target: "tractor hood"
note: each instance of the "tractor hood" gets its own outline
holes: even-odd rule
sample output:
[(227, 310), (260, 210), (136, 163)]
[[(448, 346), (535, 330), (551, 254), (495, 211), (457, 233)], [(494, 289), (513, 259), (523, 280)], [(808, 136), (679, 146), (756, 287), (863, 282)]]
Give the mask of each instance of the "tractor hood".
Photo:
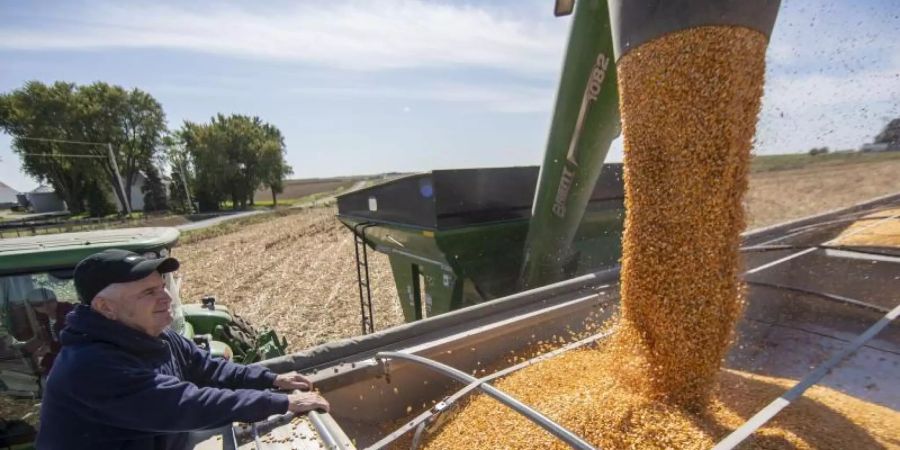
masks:
[(143, 254), (151, 251), (160, 257), (163, 250), (168, 251), (177, 241), (180, 233), (177, 229), (164, 227), (128, 228), (34, 236), (0, 240), (0, 275), (9, 275), (42, 271), (72, 269), (77, 263), (88, 255), (112, 248), (127, 250)]

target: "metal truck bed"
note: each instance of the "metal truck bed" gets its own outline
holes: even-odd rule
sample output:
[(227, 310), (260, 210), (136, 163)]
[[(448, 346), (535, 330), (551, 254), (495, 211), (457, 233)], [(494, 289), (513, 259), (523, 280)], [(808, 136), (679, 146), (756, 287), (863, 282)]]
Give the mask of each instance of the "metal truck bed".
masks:
[[(311, 374), (318, 388), (332, 404), (333, 426), (323, 432), (332, 443), (340, 440), (342, 432), (358, 448), (385, 444), (396, 436), (407, 446), (416, 436), (420, 423), (427, 423), (435, 411), (451, 408), (446, 397), (467, 386), (426, 365), (376, 353), (399, 352), (424, 357), (480, 377), (506, 369), (505, 373), (528, 364), (510, 357), (530, 354), (538, 342), (545, 343), (561, 337), (571, 340), (588, 337), (585, 341), (571, 345), (587, 345), (606, 336), (593, 326), (612, 316), (618, 305), (618, 270), (598, 272), (366, 336), (318, 346), (302, 352), (262, 362), (277, 371), (299, 370)], [(836, 246), (833, 240), (854, 223), (900, 220), (896, 214), (866, 218), (874, 213), (900, 207), (900, 193), (851, 207), (747, 233), (743, 249), (748, 289), (747, 311), (739, 325), (737, 341), (727, 358), (728, 367), (761, 374), (798, 379), (810, 373), (900, 303), (900, 257), (894, 248)], [(893, 322), (832, 370), (818, 383), (891, 409), (900, 409), (900, 327)], [(450, 398), (450, 402), (478, 388), (470, 385), (468, 391)], [(351, 444), (334, 444), (335, 448), (349, 448)]]

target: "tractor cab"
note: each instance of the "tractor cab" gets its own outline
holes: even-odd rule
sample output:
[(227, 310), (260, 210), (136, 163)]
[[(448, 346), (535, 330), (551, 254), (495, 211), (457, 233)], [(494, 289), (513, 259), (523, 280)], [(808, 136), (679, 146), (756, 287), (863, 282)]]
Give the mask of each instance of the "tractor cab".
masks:
[[(46, 377), (60, 348), (59, 334), (65, 326), (66, 316), (79, 302), (73, 282), (73, 271), (78, 262), (88, 255), (112, 248), (129, 250), (149, 258), (170, 256), (180, 234), (175, 228), (127, 228), (96, 231), (46, 235), (0, 240), (0, 443), (0, 447), (10, 447), (20, 440), (23, 445), (33, 441), (34, 426), (37, 421), (38, 404)], [(216, 356), (231, 359), (241, 363), (250, 363), (284, 354), (285, 344), (272, 330), (262, 334), (211, 296), (204, 297), (199, 303), (183, 305), (180, 296), (181, 277), (176, 273), (168, 273), (163, 276), (172, 299), (173, 329)], [(25, 419), (23, 423), (12, 419)]]

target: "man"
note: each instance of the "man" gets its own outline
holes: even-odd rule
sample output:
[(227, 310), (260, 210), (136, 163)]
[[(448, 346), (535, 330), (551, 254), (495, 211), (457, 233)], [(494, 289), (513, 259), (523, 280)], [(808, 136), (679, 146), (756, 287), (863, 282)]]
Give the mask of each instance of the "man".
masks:
[(26, 301), (34, 310), (37, 327), (34, 331), (35, 337), (43, 347), (39, 360), (40, 373), (43, 378), (47, 376), (55, 358), (61, 349), (59, 334), (65, 326), (65, 317), (75, 306), (68, 302), (59, 302), (54, 292), (50, 289), (43, 287), (33, 289), (28, 295)]
[(308, 390), (312, 386), (308, 379), (294, 372), (278, 375), (262, 367), (241, 365), (214, 358), (193, 343), (167, 328), (172, 323), (171, 300), (161, 275), (178, 269), (179, 263), (173, 258), (149, 259), (125, 250), (108, 250), (86, 257), (75, 267), (74, 282), (81, 302), (69, 316), (60, 337), (62, 346), (49, 375), (41, 409), (41, 424), (37, 442), (37, 449), (179, 449), (187, 447), (190, 431), (223, 427), (235, 421), (252, 422), (289, 411), (303, 413), (315, 409), (328, 410), (329, 404), (315, 393), (305, 392), (288, 395), (265, 390), (271, 388)]

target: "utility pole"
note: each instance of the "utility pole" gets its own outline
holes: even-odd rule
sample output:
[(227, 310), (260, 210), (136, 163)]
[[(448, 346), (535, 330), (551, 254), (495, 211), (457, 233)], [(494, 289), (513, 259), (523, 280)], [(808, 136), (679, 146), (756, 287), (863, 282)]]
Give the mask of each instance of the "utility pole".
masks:
[(185, 193), (188, 209), (189, 212), (192, 213), (194, 212), (193, 204), (188, 187), (185, 169), (184, 160), (179, 161), (180, 175)]
[(124, 208), (127, 215), (131, 213), (130, 199), (126, 194), (122, 180), (115, 157), (111, 143), (107, 143), (108, 154), (110, 162), (112, 166), (116, 179), (117, 183), (123, 202), (123, 210)]
[(51, 157), (84, 158), (98, 158), (103, 159), (108, 158), (113, 169), (116, 182), (112, 189), (118, 188), (123, 204), (121, 209), (127, 214), (131, 214), (131, 209), (130, 198), (127, 198), (123, 183), (115, 157), (111, 143), (90, 142), (82, 141), (60, 139), (33, 137), (17, 137), (20, 139), (44, 142), (53, 142), (92, 146), (107, 146), (108, 154), (106, 157), (97, 155), (61, 155), (50, 153), (27, 153), (34, 156)]

